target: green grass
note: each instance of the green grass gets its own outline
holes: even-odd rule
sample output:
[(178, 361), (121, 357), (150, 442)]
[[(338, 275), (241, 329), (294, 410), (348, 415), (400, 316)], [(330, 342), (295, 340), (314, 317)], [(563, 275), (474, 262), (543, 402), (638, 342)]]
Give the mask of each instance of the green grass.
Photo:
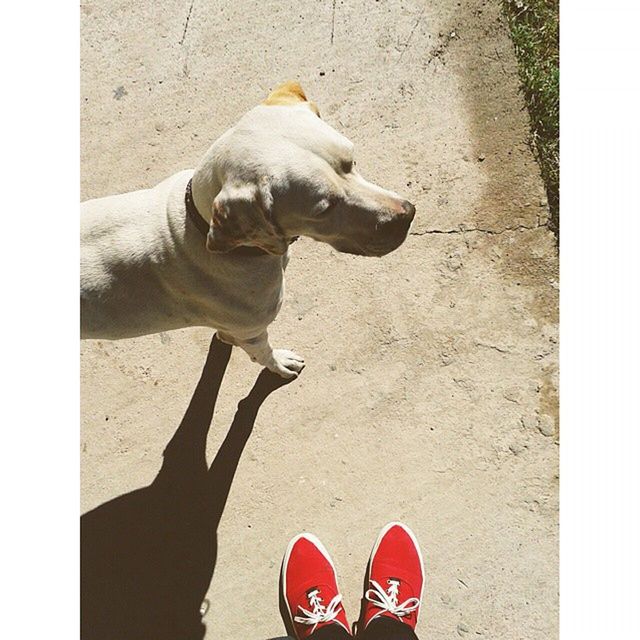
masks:
[(541, 168), (542, 177), (545, 184), (551, 215), (550, 226), (557, 236), (559, 232), (559, 0), (501, 0), (508, 20), (517, 56), (522, 89), (529, 111), (531, 122), (531, 144)]

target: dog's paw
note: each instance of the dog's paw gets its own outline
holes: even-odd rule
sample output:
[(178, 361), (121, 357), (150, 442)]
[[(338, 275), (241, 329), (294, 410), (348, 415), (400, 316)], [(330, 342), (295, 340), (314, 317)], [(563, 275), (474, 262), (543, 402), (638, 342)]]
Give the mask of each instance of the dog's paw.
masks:
[(266, 366), (269, 370), (285, 378), (293, 378), (297, 377), (304, 367), (305, 363), (302, 357), (291, 351), (283, 349), (275, 349), (272, 353), (270, 361)]

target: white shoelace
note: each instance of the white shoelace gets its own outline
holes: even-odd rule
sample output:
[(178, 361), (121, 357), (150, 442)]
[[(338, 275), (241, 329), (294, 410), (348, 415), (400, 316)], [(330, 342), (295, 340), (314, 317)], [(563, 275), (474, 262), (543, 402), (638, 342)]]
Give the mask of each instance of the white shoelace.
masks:
[(372, 587), (365, 592), (365, 599), (382, 610), (375, 615), (377, 616), (386, 611), (387, 611), (400, 618), (404, 617), (417, 610), (420, 606), (420, 599), (415, 597), (410, 598), (399, 604), (398, 601), (398, 595), (400, 581), (395, 579), (388, 579), (387, 582), (389, 586), (386, 592), (377, 581), (369, 580)]
[(337, 616), (340, 610), (339, 606), (342, 599), (341, 594), (337, 594), (326, 606), (322, 604), (323, 601), (319, 594), (319, 589), (314, 589), (307, 594), (312, 611), (310, 611), (299, 605), (298, 608), (302, 613), (302, 615), (293, 617), (295, 622), (307, 625), (313, 625), (312, 633), (318, 624), (333, 621)]

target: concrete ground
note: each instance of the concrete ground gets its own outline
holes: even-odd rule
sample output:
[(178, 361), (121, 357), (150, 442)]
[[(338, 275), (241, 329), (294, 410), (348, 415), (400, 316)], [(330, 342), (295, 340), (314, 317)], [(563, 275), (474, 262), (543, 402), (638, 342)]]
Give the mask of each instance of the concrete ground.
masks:
[[(212, 141), (281, 81), (297, 78), (328, 122), (355, 142), (359, 170), (368, 178), (411, 199), (418, 209), (411, 235), (399, 250), (382, 259), (347, 256), (305, 238), (293, 246), (285, 304), (271, 331), (274, 343), (305, 355), (308, 366), (298, 380), (267, 397), (242, 456), (217, 531), (217, 556), (204, 619), (207, 638), (262, 640), (284, 634), (276, 604), (280, 560), (290, 537), (304, 529), (316, 533), (334, 556), (349, 618), (356, 618), (365, 563), (380, 526), (397, 518), (413, 527), (424, 550), (428, 578), (418, 631), (421, 638), (479, 638), (545, 640), (558, 636), (558, 549), (557, 250), (545, 223), (549, 216), (538, 168), (527, 145), (528, 123), (518, 87), (516, 63), (498, 0), (438, 0), (205, 2), (201, 0), (123, 2), (107, 0), (82, 3), (82, 199), (151, 186), (170, 174), (195, 165)], [(92, 341), (82, 343), (82, 513), (153, 481), (162, 463), (162, 453), (182, 419), (204, 364), (212, 331), (198, 328), (116, 342)], [(243, 353), (233, 351), (206, 445), (209, 462), (214, 458), (240, 400), (251, 389), (259, 370)], [(128, 531), (125, 518), (123, 535), (146, 539), (139, 529)]]

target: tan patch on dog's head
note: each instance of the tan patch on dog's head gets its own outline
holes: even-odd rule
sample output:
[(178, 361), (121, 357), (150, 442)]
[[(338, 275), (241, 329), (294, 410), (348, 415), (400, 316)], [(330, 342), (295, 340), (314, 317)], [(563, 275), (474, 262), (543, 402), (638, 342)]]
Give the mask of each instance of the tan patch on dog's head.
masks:
[(307, 98), (302, 88), (299, 83), (292, 81), (283, 84), (274, 89), (263, 103), (269, 105), (287, 105), (294, 104), (298, 102), (306, 102)]
[(275, 88), (263, 102), (263, 104), (268, 105), (290, 106), (300, 103), (306, 103), (315, 114), (320, 117), (319, 111), (315, 103), (308, 100), (302, 88), (298, 82), (293, 81), (289, 81)]

